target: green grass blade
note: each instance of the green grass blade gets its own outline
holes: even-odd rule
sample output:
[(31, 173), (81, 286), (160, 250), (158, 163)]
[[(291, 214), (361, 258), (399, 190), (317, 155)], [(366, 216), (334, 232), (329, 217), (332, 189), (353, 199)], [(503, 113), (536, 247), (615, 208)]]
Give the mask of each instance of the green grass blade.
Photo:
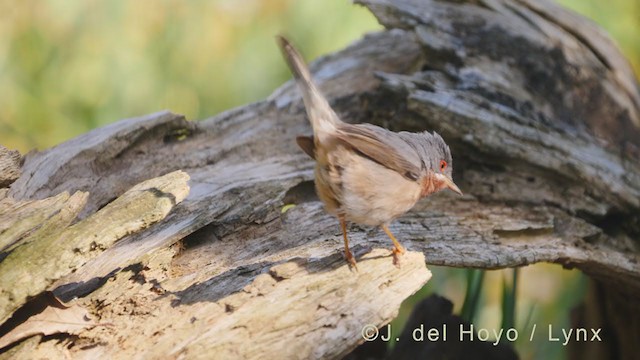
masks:
[(502, 302), (502, 323), (501, 328), (507, 330), (505, 329), (515, 328), (515, 315), (517, 300), (517, 282), (519, 269), (514, 267), (512, 274), (512, 280), (510, 286), (505, 278), (503, 279)]
[(476, 314), (481, 293), (485, 272), (484, 270), (468, 269), (467, 272), (467, 286), (465, 298), (460, 316), (466, 321), (472, 323)]

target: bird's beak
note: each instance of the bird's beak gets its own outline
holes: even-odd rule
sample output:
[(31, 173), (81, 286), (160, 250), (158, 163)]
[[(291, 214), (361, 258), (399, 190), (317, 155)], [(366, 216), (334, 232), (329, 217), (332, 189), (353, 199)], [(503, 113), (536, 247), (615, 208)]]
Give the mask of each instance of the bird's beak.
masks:
[(452, 179), (445, 175), (442, 175), (438, 174), (439, 179), (444, 183), (445, 187), (451, 190), (460, 195), (463, 195), (462, 191), (458, 188), (458, 186), (454, 183)]

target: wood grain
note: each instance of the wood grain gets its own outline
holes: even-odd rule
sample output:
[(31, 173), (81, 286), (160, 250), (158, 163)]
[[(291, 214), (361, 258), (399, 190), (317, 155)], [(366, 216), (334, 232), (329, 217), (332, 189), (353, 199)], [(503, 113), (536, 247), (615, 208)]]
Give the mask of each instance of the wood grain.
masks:
[[(363, 340), (359, 333), (364, 324), (384, 325), (394, 317), (401, 302), (429, 279), (422, 255), (428, 264), (491, 269), (526, 265), (544, 261), (582, 269), (601, 290), (600, 325), (614, 329), (618, 340), (607, 344), (609, 353), (638, 354), (634, 340), (640, 332), (637, 303), (640, 292), (640, 105), (637, 82), (626, 61), (604, 33), (588, 21), (547, 1), (497, 1), (361, 0), (387, 29), (367, 36), (343, 50), (315, 61), (310, 68), (338, 113), (348, 122), (370, 122), (396, 130), (436, 130), (451, 147), (455, 165), (454, 178), (466, 195), (461, 198), (445, 192), (429, 197), (390, 227), (408, 251), (399, 270), (391, 265), (389, 240), (378, 229), (350, 226), (351, 243), (359, 262), (360, 273), (349, 272), (341, 256), (342, 239), (337, 221), (325, 213), (313, 193), (313, 163), (296, 145), (295, 136), (311, 134), (301, 99), (292, 81), (284, 85), (266, 99), (195, 123), (167, 111), (117, 122), (40, 153), (27, 155), (21, 174), (2, 201), (11, 210), (22, 202), (47, 201), (53, 205), (12, 220), (20, 230), (7, 235), (3, 247), (10, 250), (0, 267), (19, 255), (18, 243), (39, 232), (38, 222), (54, 221), (70, 198), (67, 194), (89, 194), (77, 216), (84, 233), (114, 228), (97, 252), (81, 251), (81, 260), (65, 262), (63, 270), (44, 261), (30, 272), (52, 274), (36, 287), (21, 290), (20, 300), (3, 306), (6, 317), (30, 295), (49, 288), (64, 300), (80, 296), (97, 320), (114, 325), (91, 328), (65, 343), (46, 339), (26, 341), (11, 350), (11, 355), (86, 358), (121, 356), (135, 358), (253, 358), (280, 353), (293, 358), (341, 358)], [(189, 174), (189, 192), (183, 200), (160, 197), (167, 205), (149, 221), (120, 216), (113, 202), (137, 183), (179, 170)], [(56, 249), (83, 248), (92, 241), (74, 231), (73, 244), (58, 243)], [(7, 282), (19, 282), (11, 271), (0, 271)], [(48, 246), (31, 255), (47, 254)]]

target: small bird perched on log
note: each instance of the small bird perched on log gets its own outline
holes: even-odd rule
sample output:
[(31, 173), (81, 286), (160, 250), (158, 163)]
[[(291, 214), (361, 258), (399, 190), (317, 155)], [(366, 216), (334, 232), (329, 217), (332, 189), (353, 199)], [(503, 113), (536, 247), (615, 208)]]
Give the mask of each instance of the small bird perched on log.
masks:
[(419, 199), (443, 189), (450, 189), (459, 194), (463, 194), (452, 180), (452, 158), (449, 148), (440, 135), (434, 132), (395, 132), (370, 124), (350, 124), (342, 122), (316, 86), (306, 65), (299, 53), (285, 37), (278, 36), (277, 41), (301, 91), (306, 110), (313, 129), (313, 136), (298, 136), (296, 140), (303, 151), (315, 160), (315, 189), (327, 211), (339, 219), (343, 235), (346, 259), (352, 267), (357, 264), (349, 248), (346, 225), (347, 221), (370, 226), (380, 226), (393, 242), (394, 264), (405, 250), (388, 228), (390, 222), (410, 210)]

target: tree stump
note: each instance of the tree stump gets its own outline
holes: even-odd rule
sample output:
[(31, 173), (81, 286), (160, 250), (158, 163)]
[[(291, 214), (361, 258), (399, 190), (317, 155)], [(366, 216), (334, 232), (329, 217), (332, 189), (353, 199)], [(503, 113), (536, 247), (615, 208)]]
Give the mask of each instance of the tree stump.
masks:
[(630, 67), (600, 28), (551, 2), (536, 0), (361, 0), (387, 29), (369, 35), (341, 51), (315, 61), (311, 68), (320, 86), (342, 118), (350, 122), (370, 122), (396, 130), (436, 130), (450, 144), (455, 164), (454, 178), (466, 195), (461, 198), (444, 192), (428, 198), (390, 227), (408, 249), (399, 269), (392, 265), (389, 240), (379, 230), (351, 226), (350, 234), (360, 271), (351, 272), (341, 256), (342, 239), (337, 221), (324, 212), (313, 191), (313, 162), (295, 146), (295, 135), (311, 133), (300, 96), (293, 82), (288, 82), (266, 99), (195, 123), (168, 112), (119, 121), (42, 152), (26, 155), (19, 178), (0, 194), (0, 334), (8, 332), (37, 312), (29, 305), (51, 292), (59, 299), (88, 310), (91, 321), (79, 328), (46, 331), (3, 350), (3, 357), (90, 358), (342, 358), (363, 341), (361, 330), (368, 324), (380, 326), (394, 319), (401, 302), (424, 285), (431, 275), (424, 264), (492, 269), (519, 266), (545, 261), (581, 269), (593, 279), (592, 311), (583, 313), (583, 321), (605, 328), (603, 343), (585, 344), (585, 358), (601, 353), (632, 359), (640, 350), (636, 341), (640, 334), (640, 91)]

